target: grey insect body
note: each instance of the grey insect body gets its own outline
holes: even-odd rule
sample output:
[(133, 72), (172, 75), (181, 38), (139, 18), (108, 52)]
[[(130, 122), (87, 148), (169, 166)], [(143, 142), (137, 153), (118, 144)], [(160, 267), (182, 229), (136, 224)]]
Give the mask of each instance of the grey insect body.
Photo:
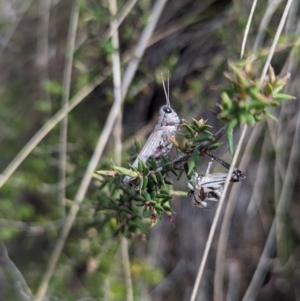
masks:
[(161, 107), (159, 111), (159, 116), (157, 124), (136, 159), (133, 164), (134, 167), (137, 167), (139, 159), (145, 162), (151, 157), (158, 160), (164, 155), (166, 156), (170, 152), (172, 145), (168, 138), (168, 136), (175, 138), (175, 133), (178, 127), (180, 120), (176, 112), (169, 106), (165, 105), (165, 106)]
[[(176, 131), (180, 123), (180, 119), (175, 111), (171, 108), (169, 98), (169, 88), (167, 93), (163, 81), (164, 91), (165, 91), (167, 104), (161, 107), (159, 111), (159, 115), (157, 123), (153, 131), (147, 140), (145, 144), (132, 165), (133, 167), (137, 167), (139, 160), (146, 162), (151, 157), (158, 161), (160, 160), (163, 155), (166, 156), (168, 155), (173, 145), (168, 138), (168, 136), (175, 139)], [(131, 178), (129, 176), (125, 176), (122, 181), (125, 185), (130, 185)]]
[[(200, 175), (195, 172), (193, 176), (192, 180), (188, 181), (187, 185), (190, 190), (188, 194), (191, 198), (191, 202), (193, 206), (197, 206), (201, 208), (206, 208), (209, 201), (218, 201), (221, 197), (226, 180), (227, 176), (227, 173), (214, 173), (210, 174), (211, 169), (213, 161), (210, 161), (205, 175)], [(236, 182), (244, 180), (246, 178), (243, 172), (236, 168), (234, 168), (230, 181), (231, 182)], [(223, 166), (228, 169), (230, 168), (230, 164), (219, 158), (210, 152), (206, 152), (207, 154)]]

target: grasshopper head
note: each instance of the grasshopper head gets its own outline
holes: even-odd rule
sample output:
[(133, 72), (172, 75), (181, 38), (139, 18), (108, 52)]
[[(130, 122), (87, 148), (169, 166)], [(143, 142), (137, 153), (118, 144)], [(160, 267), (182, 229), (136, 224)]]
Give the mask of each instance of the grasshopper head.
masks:
[(180, 119), (177, 114), (170, 106), (166, 105), (165, 105), (160, 108), (159, 113), (158, 124), (160, 124), (162, 126), (174, 125), (178, 125), (180, 123)]
[(172, 109), (170, 105), (169, 92), (169, 77), (168, 80), (168, 90), (166, 90), (165, 84), (162, 75), (162, 81), (165, 94), (166, 98), (166, 105), (162, 106), (159, 111), (159, 114), (158, 123), (157, 127), (164, 126), (178, 126), (180, 122), (180, 120), (176, 112)]

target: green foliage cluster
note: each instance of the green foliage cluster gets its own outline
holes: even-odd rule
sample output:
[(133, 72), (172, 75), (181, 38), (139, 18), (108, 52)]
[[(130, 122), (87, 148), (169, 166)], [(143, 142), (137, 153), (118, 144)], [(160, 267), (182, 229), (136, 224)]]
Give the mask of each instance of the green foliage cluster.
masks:
[[(177, 149), (178, 157), (173, 160), (164, 156), (159, 163), (151, 157), (147, 162), (139, 161), (138, 166), (127, 168), (112, 165), (112, 170), (100, 170), (95, 173), (95, 177), (107, 186), (112, 193), (116, 189), (120, 194), (119, 198), (113, 197), (111, 201), (119, 217), (118, 220), (120, 224), (118, 230), (127, 235), (142, 229), (145, 218), (149, 219), (152, 225), (165, 213), (170, 221), (173, 221), (173, 212), (171, 202), (173, 198), (172, 191), (173, 184), (169, 175), (171, 171), (179, 181), (184, 172), (188, 180), (190, 180), (201, 154), (205, 154), (207, 150), (214, 150), (222, 144), (217, 140), (223, 135), (217, 136), (210, 131), (212, 127), (203, 120), (192, 119), (191, 123), (185, 120), (180, 124), (181, 132), (181, 137), (177, 138), (168, 137)], [(252, 66), (247, 60), (247, 62), (229, 63), (230, 73), (225, 72), (225, 77), (230, 81), (230, 86), (220, 88), (222, 101), (219, 106), (221, 111), (217, 117), (226, 124), (223, 133), (227, 132), (230, 151), (234, 153), (233, 138), (233, 130), (238, 126), (247, 123), (253, 126), (256, 122), (275, 117), (266, 109), (279, 105), (278, 100), (293, 99), (290, 95), (280, 93), (288, 79), (289, 75), (282, 78), (276, 77), (272, 68), (269, 69), (269, 76), (261, 86)], [(131, 188), (121, 183), (121, 178), (128, 175), (131, 179)]]
[[(186, 120), (181, 125), (183, 131), (182, 136), (182, 142), (169, 137), (170, 141), (177, 147), (178, 153), (178, 162), (163, 156), (159, 163), (151, 156), (147, 162), (139, 161), (137, 167), (132, 167), (129, 169), (112, 165), (112, 170), (101, 170), (96, 172), (94, 177), (99, 180), (102, 184), (99, 190), (101, 191), (99, 200), (97, 210), (110, 209), (114, 210), (117, 221), (117, 227), (114, 229), (115, 233), (122, 232), (125, 236), (130, 236), (134, 233), (143, 233), (146, 224), (154, 225), (165, 213), (171, 223), (174, 220), (171, 202), (173, 198), (172, 191), (173, 182), (168, 173), (172, 173), (178, 181), (184, 172), (189, 179), (199, 160), (199, 153), (197, 148), (200, 143), (204, 143), (202, 150), (212, 150), (217, 148), (220, 144), (208, 129), (211, 128), (203, 119), (197, 120), (194, 119), (190, 125)], [(120, 180), (125, 176), (131, 177), (131, 188), (124, 185)]]
[(221, 110), (219, 117), (222, 120), (228, 123), (227, 132), (231, 131), (239, 125), (246, 124), (254, 125), (257, 121), (261, 121), (270, 118), (276, 120), (275, 116), (270, 113), (267, 109), (271, 107), (275, 107), (279, 105), (279, 100), (285, 100), (294, 98), (293, 96), (286, 94), (280, 93), (291, 75), (288, 74), (281, 78), (275, 76), (274, 70), (270, 65), (268, 76), (264, 79), (262, 85), (257, 76), (257, 68), (255, 68), (248, 61), (236, 64), (229, 62), (229, 68), (230, 72), (225, 72), (224, 75), (231, 85), (220, 89), (222, 101), (220, 106)]
[(238, 125), (249, 124), (253, 126), (256, 122), (262, 121), (268, 118), (278, 121), (275, 117), (268, 109), (279, 105), (279, 100), (285, 100), (292, 99), (295, 97), (280, 92), (284, 87), (290, 76), (289, 74), (281, 78), (275, 75), (274, 70), (270, 65), (269, 69), (269, 73), (262, 82), (259, 78), (257, 64), (255, 64), (249, 60), (238, 62), (236, 63), (230, 62), (228, 63), (229, 71), (224, 73), (225, 78), (229, 81), (230, 85), (219, 89), (222, 101), (220, 105), (221, 112), (218, 117), (221, 120), (227, 124), (227, 135), (229, 150), (232, 156), (234, 152), (233, 131)]

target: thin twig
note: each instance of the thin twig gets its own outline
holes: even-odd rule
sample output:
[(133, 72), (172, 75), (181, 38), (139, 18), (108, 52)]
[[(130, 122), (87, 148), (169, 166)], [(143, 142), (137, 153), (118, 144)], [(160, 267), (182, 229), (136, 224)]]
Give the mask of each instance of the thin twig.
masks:
[[(273, 41), (271, 47), (266, 61), (263, 69), (260, 81), (261, 85), (262, 84), (264, 80), (266, 75), (276, 47), (280, 36), (284, 25), (286, 21), (288, 14), (289, 10), (293, 0), (288, 0), (287, 4), (286, 5), (282, 16), (278, 27)], [(270, 5), (271, 6), (274, 4)]]
[(229, 185), (232, 173), (235, 167), (237, 159), (241, 150), (241, 148), (246, 132), (247, 128), (246, 124), (243, 128), (239, 142), (230, 168), (228, 174), (222, 194), (221, 198), (219, 202), (217, 210), (211, 227), (208, 238), (206, 243), (204, 252), (198, 272), (195, 283), (193, 288), (192, 295), (190, 301), (195, 301), (198, 290), (200, 283), (204, 270), (205, 265), (208, 257), (208, 253), (211, 246), (213, 237), (215, 233), (216, 227), (220, 217), (223, 205), (225, 198)]
[(248, 35), (250, 27), (254, 13), (256, 7), (257, 1), (258, 0), (253, 0), (253, 1), (250, 13), (248, 19), (244, 34), (241, 49), (241, 53), (240, 57), (242, 60), (242, 56), (243, 58), (245, 48)]
[[(63, 77), (63, 84), (62, 101), (61, 106), (67, 108), (69, 105), (70, 90), (72, 73), (73, 58), (74, 54), (76, 36), (79, 14), (79, 5), (78, 0), (75, 0), (72, 7), (70, 19), (68, 35), (67, 42), (67, 47)], [(65, 218), (65, 205), (66, 181), (67, 152), (67, 136), (68, 118), (67, 114), (63, 119), (60, 126), (59, 159), (59, 182), (58, 199), (58, 203), (60, 210), (60, 215)]]
[(265, 35), (265, 30), (267, 27), (274, 13), (282, 1), (283, 0), (274, 0), (271, 4), (270, 1), (267, 5), (267, 8), (265, 13), (260, 23), (259, 28), (254, 44), (252, 52), (255, 56), (257, 52), (261, 47), (262, 43)]
[[(38, 38), (38, 42), (37, 65), (40, 70), (39, 83), (40, 97), (41, 101), (49, 103), (48, 104), (49, 109), (52, 109), (51, 98), (50, 94), (44, 87), (45, 83), (49, 80), (49, 73), (48, 69), (49, 57), (49, 41), (48, 43), (49, 30), (50, 10), (51, 0), (40, 0), (38, 5), (39, 7), (39, 15)], [(48, 111), (51, 112), (51, 110)]]
[[(122, 103), (121, 80), (121, 69), (119, 49), (119, 43), (118, 22), (115, 18), (117, 13), (117, 4), (116, 0), (109, 0), (109, 7), (112, 18), (111, 25), (111, 29), (112, 45), (115, 50), (112, 54), (113, 81), (114, 83), (114, 101), (121, 104)], [(124, 277), (126, 288), (126, 301), (133, 301), (133, 290), (132, 279), (130, 269), (130, 262), (128, 248), (128, 242), (126, 237), (122, 236), (120, 238), (120, 247), (124, 273)], [(115, 161), (117, 165), (121, 165), (122, 141), (121, 142), (122, 130), (122, 109), (120, 104), (119, 114), (116, 121), (114, 130), (115, 150)]]
[[(109, 113), (103, 129), (93, 154), (74, 199), (77, 204), (80, 205), (84, 198), (86, 193), (94, 171), (100, 159), (113, 127), (120, 111), (121, 104), (115, 101)], [(150, 39), (157, 22), (166, 1), (167, 0), (157, 0), (150, 15), (149, 21), (141, 35), (141, 37), (136, 50), (136, 56), (140, 58), (138, 60), (134, 59), (129, 63), (123, 78), (122, 93), (122, 99), (124, 99), (127, 93), (130, 84), (137, 69), (140, 60), (146, 48), (149, 39)], [(37, 301), (41, 301), (45, 295), (49, 286), (49, 282), (53, 274), (59, 258), (65, 244), (70, 231), (79, 210), (79, 206), (73, 206), (67, 218), (66, 223), (56, 244), (50, 259), (48, 267), (40, 285), (37, 292)], [(127, 84), (123, 84), (125, 80)]]
[(122, 82), (122, 93), (123, 99), (127, 93), (129, 87), (136, 72), (139, 63), (147, 47), (147, 45), (153, 33), (160, 16), (167, 1), (168, 0), (157, 0), (154, 5), (151, 13), (149, 17), (149, 22), (143, 31), (135, 50), (134, 54), (132, 59), (125, 70)]
[(120, 244), (122, 263), (123, 263), (124, 277), (126, 288), (126, 300), (129, 301), (133, 301), (133, 289), (131, 273), (130, 268), (130, 262), (128, 248), (128, 241), (126, 237), (122, 236), (120, 238)]
[(112, 37), (113, 35), (118, 29), (121, 24), (134, 6), (136, 4), (137, 0), (129, 0), (123, 7), (113, 21), (114, 22), (114, 26), (113, 28), (111, 27), (104, 35), (104, 39), (108, 39)]

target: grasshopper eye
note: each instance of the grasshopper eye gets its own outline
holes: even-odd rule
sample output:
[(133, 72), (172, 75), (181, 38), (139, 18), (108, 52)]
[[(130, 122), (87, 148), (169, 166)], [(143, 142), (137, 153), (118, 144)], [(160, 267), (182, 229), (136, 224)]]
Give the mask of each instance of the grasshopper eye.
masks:
[(166, 106), (164, 106), (163, 109), (164, 112), (168, 114), (172, 112), (172, 109), (170, 107)]

